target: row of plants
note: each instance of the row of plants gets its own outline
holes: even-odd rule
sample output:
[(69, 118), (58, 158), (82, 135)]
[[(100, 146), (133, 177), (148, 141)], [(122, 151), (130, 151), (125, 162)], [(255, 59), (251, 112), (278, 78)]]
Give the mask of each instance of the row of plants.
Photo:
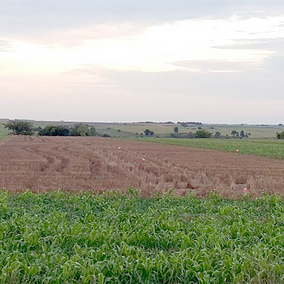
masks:
[(246, 193), (242, 200), (226, 200), (212, 192), (208, 198), (200, 199), (190, 193), (184, 197), (177, 197), (169, 193), (164, 195), (154, 194), (150, 199), (142, 198), (136, 189), (130, 187), (126, 193), (116, 192), (106, 192), (101, 195), (88, 192), (73, 194), (61, 191), (37, 194), (28, 191), (18, 194), (12, 194), (5, 191), (0, 192), (0, 283), (7, 283), (284, 283), (284, 200), (278, 196), (266, 196), (252, 201)]

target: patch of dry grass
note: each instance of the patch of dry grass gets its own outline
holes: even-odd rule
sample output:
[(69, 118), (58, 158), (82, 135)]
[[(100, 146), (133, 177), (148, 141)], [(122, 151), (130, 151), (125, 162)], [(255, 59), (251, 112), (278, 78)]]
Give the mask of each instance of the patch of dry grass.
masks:
[(230, 198), (236, 198), (243, 194), (243, 189), (247, 188), (251, 196), (259, 196), (264, 192), (283, 194), (284, 162), (257, 157), (202, 149), (190, 148), (131, 141), (125, 141), (110, 139), (83, 137), (22, 137), (9, 137), (0, 148), (0, 187), (13, 191), (21, 191), (28, 188), (34, 191), (61, 189), (71, 191), (86, 190), (101, 191), (109, 189), (124, 190), (129, 187), (135, 187), (140, 189), (144, 195), (150, 195), (154, 191), (165, 192), (172, 188), (175, 193), (183, 195), (190, 191), (200, 196), (206, 196), (213, 189), (222, 196)]

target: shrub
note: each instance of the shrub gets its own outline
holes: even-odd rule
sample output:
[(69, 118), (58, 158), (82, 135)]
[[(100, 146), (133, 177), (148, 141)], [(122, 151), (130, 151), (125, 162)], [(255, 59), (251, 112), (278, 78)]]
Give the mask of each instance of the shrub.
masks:
[(220, 132), (218, 131), (216, 131), (215, 134), (215, 138), (221, 138), (222, 137)]
[(284, 139), (284, 131), (280, 133), (276, 133), (277, 140), (278, 139)]
[(78, 123), (80, 124), (75, 124), (71, 129), (71, 135), (74, 136), (90, 136), (90, 132), (89, 127), (87, 124)]
[(5, 122), (4, 127), (10, 130), (12, 130), (12, 133), (15, 135), (33, 135), (34, 132), (33, 123), (27, 121), (15, 119), (16, 120), (8, 120), (10, 121), (6, 123)]
[(145, 135), (148, 136), (153, 136), (154, 134), (154, 132), (148, 129), (147, 128), (144, 132)]
[(70, 135), (70, 131), (68, 127), (66, 126), (61, 125), (57, 126), (51, 125), (47, 125), (45, 128), (38, 132), (38, 135), (43, 136), (68, 136)]
[(202, 130), (197, 130), (196, 133), (196, 137), (199, 138), (209, 138), (211, 137), (213, 133), (210, 132), (204, 129), (200, 129)]

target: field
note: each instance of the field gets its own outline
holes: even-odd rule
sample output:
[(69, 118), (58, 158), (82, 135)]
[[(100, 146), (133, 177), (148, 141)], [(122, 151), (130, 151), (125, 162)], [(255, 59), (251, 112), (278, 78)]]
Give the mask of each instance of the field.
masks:
[[(144, 134), (144, 130), (148, 128), (152, 131), (157, 135), (161, 137), (165, 136), (169, 136), (173, 132), (173, 128), (177, 126), (179, 129), (179, 133), (185, 134), (191, 132), (195, 133), (198, 129), (198, 125), (188, 125), (188, 127), (183, 127), (178, 124), (172, 124), (150, 123), (90, 123), (90, 125), (94, 126), (97, 130), (101, 134), (105, 133), (114, 137), (129, 137), (137, 135)], [(218, 131), (224, 136), (232, 136), (231, 133), (234, 129), (240, 133), (241, 129), (246, 133), (250, 133), (250, 139), (276, 139), (276, 132), (280, 132), (284, 131), (284, 126), (275, 126), (271, 125), (267, 126), (247, 125), (231, 125), (209, 124), (204, 124), (201, 129), (206, 129), (214, 134)]]
[(139, 188), (145, 196), (151, 195), (153, 191), (165, 192), (169, 189), (173, 189), (175, 193), (183, 195), (191, 190), (199, 196), (206, 196), (212, 189), (216, 189), (217, 193), (225, 197), (236, 198), (242, 194), (245, 187), (253, 197), (261, 196), (263, 192), (283, 194), (284, 168), (284, 160), (276, 160), (234, 153), (215, 151), (207, 149), (184, 147), (137, 141), (131, 141), (94, 137), (31, 137), (11, 136), (6, 138), (0, 147), (0, 183), (1, 187), (11, 191), (21, 191), (28, 189), (36, 192), (50, 190), (62, 189), (74, 192), (80, 190), (102, 191), (109, 189), (124, 190), (129, 187)]
[(217, 150), (224, 151), (235, 152), (237, 148), (241, 154), (245, 154), (254, 155), (276, 159), (284, 159), (284, 140), (277, 140), (243, 139), (187, 139), (165, 138), (139, 138), (140, 141), (145, 141), (157, 143), (162, 144), (189, 147), (201, 148)]
[[(260, 140), (166, 139), (152, 139), (155, 143), (108, 138), (94, 137), (63, 137), (7, 136), (0, 144), (0, 207), (0, 283), (7, 283), (284, 283), (284, 202), (283, 197), (284, 171), (283, 142), (274, 140), (264, 141)], [(248, 154), (257, 154), (278, 159), (253, 156)], [(205, 149), (210, 147), (218, 150)], [(179, 145), (166, 145), (174, 143)]]
[(283, 283), (284, 279), (284, 201), (276, 196), (265, 196), (250, 202), (245, 195), (240, 201), (224, 200), (213, 192), (208, 199), (195, 198), (191, 193), (185, 197), (174, 197), (168, 194), (161, 197), (157, 196), (149, 199), (141, 198), (136, 190), (131, 189), (125, 194), (114, 192), (107, 192), (102, 195), (85, 192), (74, 194), (58, 191), (35, 195), (29, 191), (13, 195), (3, 191), (0, 195), (0, 250), (0, 279), (1, 283), (142, 283)]
[[(95, 127), (100, 134), (107, 134), (113, 137), (128, 137), (139, 136), (141, 133), (144, 134), (144, 130), (148, 128), (152, 131), (157, 135), (161, 137), (168, 136), (173, 133), (173, 129), (176, 125), (179, 129), (179, 133), (185, 134), (191, 132), (195, 133), (198, 129), (198, 125), (190, 125), (187, 127), (183, 127), (178, 124), (147, 123), (88, 123)], [(218, 131), (224, 136), (231, 136), (231, 132), (235, 130), (239, 132), (242, 130), (246, 133), (251, 133), (250, 139), (276, 139), (276, 132), (280, 132), (284, 131), (284, 126), (274, 126), (272, 125), (268, 126), (246, 125), (230, 125), (206, 124), (201, 127), (215, 134), (216, 131)], [(45, 122), (36, 122), (35, 125), (39, 125), (43, 126), (51, 123)], [(53, 122), (56, 124), (63, 124), (58, 122)], [(75, 123), (67, 123), (68, 126)]]
[[(132, 122), (120, 123), (112, 122), (114, 123), (94, 122), (85, 122), (89, 125), (95, 127), (99, 134), (107, 134), (113, 137), (132, 137), (139, 136), (144, 134), (144, 130), (148, 128), (155, 133), (158, 137), (164, 137), (168, 136), (174, 132), (173, 130), (176, 125), (179, 129), (179, 133), (185, 134), (191, 132), (195, 133), (199, 125), (189, 124), (188, 123), (188, 127), (184, 127), (179, 124), (165, 123), (145, 123)], [(230, 137), (233, 130), (237, 131), (240, 133), (242, 129), (244, 133), (251, 134), (249, 137), (251, 139), (276, 139), (276, 133), (284, 131), (284, 126), (274, 125), (250, 125), (244, 124), (242, 125), (238, 124), (234, 125), (220, 124), (205, 124), (201, 126), (201, 127), (215, 134), (216, 131), (220, 132), (224, 136), (228, 135)], [(71, 126), (79, 122), (53, 121), (31, 121), (35, 127), (39, 126), (44, 127), (47, 125), (62, 125)], [(2, 131), (4, 131), (6, 135), (8, 130), (4, 130), (3, 124), (9, 120), (0, 119), (0, 136)]]

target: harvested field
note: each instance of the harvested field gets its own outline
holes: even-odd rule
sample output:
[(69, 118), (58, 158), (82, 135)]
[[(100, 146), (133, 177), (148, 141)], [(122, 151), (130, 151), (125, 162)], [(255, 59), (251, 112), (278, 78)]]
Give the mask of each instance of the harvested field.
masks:
[[(12, 136), (5, 139), (0, 146), (0, 188), (4, 188), (10, 191), (21, 191), (27, 189), (37, 192), (37, 191), (61, 189), (71, 191), (88, 190), (102, 191), (108, 189), (124, 190), (129, 187), (135, 187), (139, 189), (146, 195), (151, 194), (154, 190), (165, 191), (171, 188), (177, 193), (184, 195), (190, 190), (201, 196), (205, 196), (213, 189), (225, 197), (230, 197), (234, 198), (242, 195), (245, 187), (252, 196), (259, 196), (264, 192), (284, 194), (284, 161), (275, 160), (233, 153), (202, 149), (164, 145), (142, 142), (92, 137), (30, 137)], [(141, 159), (145, 157), (145, 163)]]

